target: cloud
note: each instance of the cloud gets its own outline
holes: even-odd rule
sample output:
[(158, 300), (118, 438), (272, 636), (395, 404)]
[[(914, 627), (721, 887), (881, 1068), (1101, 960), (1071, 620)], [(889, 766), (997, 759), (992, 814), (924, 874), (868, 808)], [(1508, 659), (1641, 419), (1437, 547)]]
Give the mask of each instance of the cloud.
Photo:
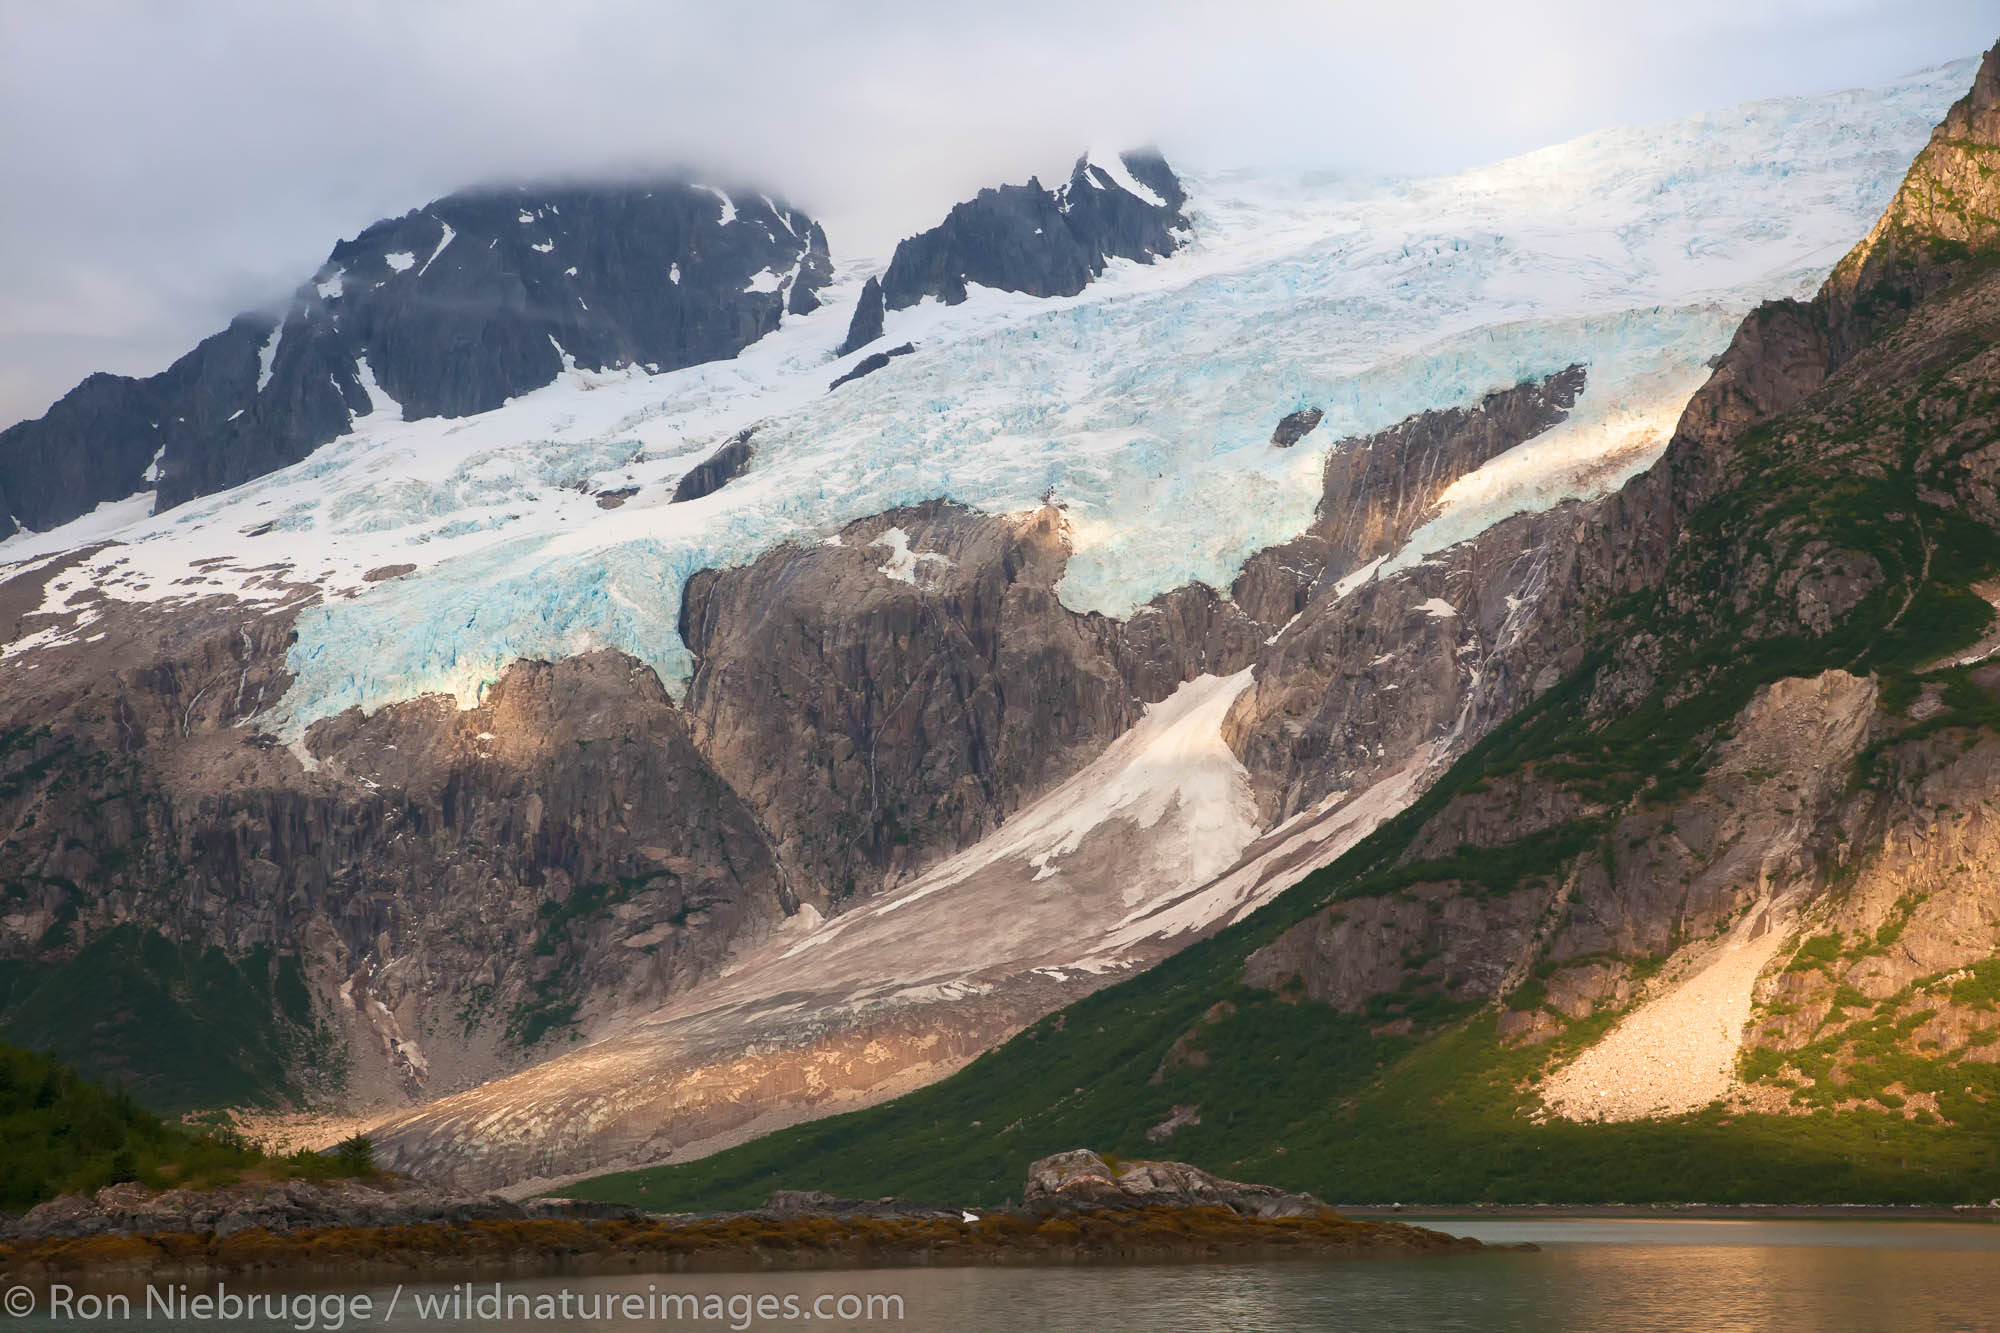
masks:
[(503, 0), (127, 3), (0, 5), (0, 423), (36, 413), (92, 368), (148, 374), (241, 310), (278, 299), (313, 269), (337, 238), (471, 182), (691, 167), (779, 192), (826, 220), (837, 256), (878, 255), (982, 184), (1060, 172), (1083, 146), (1158, 142), (1176, 162), (1428, 172), (1475, 164), (1614, 123), (1641, 122), (1759, 97), (1868, 83), (1979, 50), (1997, 35), (1997, 0), (1935, 0), (1921, 8), (1874, 0), (1690, 0), (1634, 6), (1554, 0), (1525, 3), (1188, 3), (1184, 0), (1016, 0), (1008, 5), (816, 0), (507, 3)]

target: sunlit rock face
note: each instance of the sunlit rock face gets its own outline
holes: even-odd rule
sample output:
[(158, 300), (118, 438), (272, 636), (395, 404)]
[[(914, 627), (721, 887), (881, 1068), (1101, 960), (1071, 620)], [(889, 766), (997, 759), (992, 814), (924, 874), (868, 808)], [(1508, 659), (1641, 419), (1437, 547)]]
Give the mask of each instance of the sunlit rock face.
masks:
[(1851, 355), (1868, 336), (1952, 282), (2000, 242), (2000, 186), (1995, 177), (1996, 161), (2000, 161), (2000, 47), (1984, 58), (1968, 92), (1951, 106), (1912, 166), (1892, 202), (1865, 239), (1838, 264), (1822, 296), (1839, 355)]

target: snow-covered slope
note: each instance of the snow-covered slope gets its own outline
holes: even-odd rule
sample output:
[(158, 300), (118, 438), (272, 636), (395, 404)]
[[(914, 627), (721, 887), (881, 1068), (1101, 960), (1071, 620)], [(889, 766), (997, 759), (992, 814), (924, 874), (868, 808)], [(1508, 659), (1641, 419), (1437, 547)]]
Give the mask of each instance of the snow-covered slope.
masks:
[[(510, 661), (615, 646), (650, 662), (673, 687), (691, 668), (675, 626), (684, 578), (896, 505), (943, 495), (997, 513), (1027, 508), (1051, 493), (1067, 507), (1077, 543), (1061, 592), (1072, 607), (1118, 613), (1189, 579), (1225, 585), (1246, 554), (1300, 530), (1312, 515), (1325, 451), (1338, 440), (1584, 361), (1590, 382), (1570, 422), (1460, 483), (1446, 509), (1387, 569), (1475, 532), (1500, 515), (1610, 486), (1649, 462), (1742, 313), (1759, 299), (1807, 293), (1883, 207), (1915, 150), (1971, 73), (1960, 63), (1879, 89), (1761, 103), (1645, 129), (1610, 131), (1489, 167), (1435, 180), (1294, 179), (1194, 173), (1189, 180), (1192, 244), (1148, 267), (1120, 262), (1076, 298), (1044, 300), (977, 289), (967, 303), (890, 312), (886, 337), (918, 349), (832, 395), (825, 386), (854, 360), (833, 357), (867, 265), (846, 265), (826, 304), (726, 361), (665, 374), (573, 372), (481, 417), (403, 421), (384, 409), (296, 466), (153, 518), (114, 505), (65, 529), (0, 542), (0, 561), (21, 562), (110, 535), (115, 543), (48, 580), (50, 605), (85, 587), (136, 602), (226, 593), (266, 604), (329, 593), (298, 618), (291, 691), (266, 721), (288, 736), (332, 712), (442, 690), (469, 702)], [(752, 426), (757, 457), (747, 474), (703, 500), (669, 505), (674, 482), (715, 447)], [(1325, 408), (1323, 424), (1292, 450), (1269, 446), (1277, 418), (1305, 405)], [(598, 492), (638, 488), (610, 509)]]

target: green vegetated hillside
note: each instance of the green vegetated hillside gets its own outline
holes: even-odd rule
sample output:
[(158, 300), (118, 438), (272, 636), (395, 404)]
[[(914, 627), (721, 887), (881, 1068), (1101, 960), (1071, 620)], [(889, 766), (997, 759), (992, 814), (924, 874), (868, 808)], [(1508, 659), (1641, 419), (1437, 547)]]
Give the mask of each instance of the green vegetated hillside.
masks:
[(0, 1043), (0, 1212), (20, 1212), (61, 1194), (90, 1193), (108, 1185), (132, 1181), (150, 1188), (214, 1188), (247, 1179), (324, 1181), (377, 1176), (370, 1142), (353, 1138), (324, 1153), (303, 1151), (274, 1158), (227, 1129), (163, 1121), (128, 1092), (82, 1077), (73, 1066), (44, 1054)]
[(0, 1038), (54, 1054), (92, 1078), (127, 1088), (142, 1103), (163, 1112), (266, 1103), (293, 1091), (288, 1071), (299, 1046), (317, 1040), (311, 1003), (297, 959), (262, 948), (235, 960), (217, 948), (177, 944), (130, 923), (103, 933), (64, 961), (0, 960)]
[(233, 1140), (162, 1122), (126, 1093), (110, 1091), (50, 1057), (9, 1046), (0, 1046), (0, 1210), (22, 1210), (59, 1193), (91, 1190), (116, 1182), (203, 1184), (233, 1179), (262, 1156)]
[[(1993, 624), (1989, 581), (2000, 569), (2000, 281), (1989, 252), (1939, 245), (1935, 264), (1899, 263), (1873, 288), (1805, 306), (1787, 302), (1752, 315), (1738, 349), (1774, 345), (1827, 347), (1790, 407), (1753, 426), (1677, 440), (1652, 479), (1684, 496), (1664, 574), (1643, 591), (1600, 600), (1590, 617), (1584, 665), (1473, 747), (1416, 805), (1246, 921), (1048, 1018), (943, 1082), (880, 1107), (799, 1126), (686, 1165), (600, 1177), (563, 1192), (665, 1208), (747, 1207), (779, 1187), (996, 1204), (1016, 1194), (1033, 1158), (1082, 1145), (1130, 1158), (1165, 1156), (1345, 1202), (1847, 1201), (1977, 1203), (2000, 1195), (2000, 958), (1928, 974), (1878, 968), (1933, 889), (1917, 885), (1868, 932), (1815, 935), (1780, 955), (1790, 1003), (1761, 1006), (1740, 1066), (1765, 1112), (1725, 1108), (1627, 1123), (1572, 1123), (1544, 1116), (1534, 1090), (1539, 1077), (1609, 1030), (1684, 936), (1679, 917), (1660, 948), (1604, 958), (1632, 983), (1624, 1000), (1575, 1015), (1550, 1005), (1545, 982), (1584, 959), (1530, 954), (1520, 978), (1496, 995), (1476, 993), (1419, 949), (1405, 954), (1402, 985), (1345, 1012), (1312, 999), (1297, 975), (1268, 989), (1245, 984), (1246, 958), (1304, 921), (1364, 898), (1439, 891), (1478, 903), (1536, 891), (1575, 914), (1597, 893), (1644, 905), (1633, 883), (1691, 882), (1705, 856), (1697, 849), (1663, 870), (1676, 815), (1696, 809), (1744, 707), (1770, 682), (1840, 671), (1877, 682), (1868, 739), (1811, 836), (1814, 900), (1835, 917), (1890, 831), (1946, 815), (1928, 782), (1945, 773), (1975, 811), (1997, 796), (1984, 762), (2000, 726), (2000, 666), (1949, 661)], [(1498, 795), (1561, 820), (1443, 857), (1410, 854), (1419, 833), (1454, 805)], [(1148, 1140), (1181, 1107), (1200, 1119)], [(1634, 673), (1635, 645), (1644, 643), (1654, 665)], [(1949, 1010), (1957, 1037), (1934, 1025)]]

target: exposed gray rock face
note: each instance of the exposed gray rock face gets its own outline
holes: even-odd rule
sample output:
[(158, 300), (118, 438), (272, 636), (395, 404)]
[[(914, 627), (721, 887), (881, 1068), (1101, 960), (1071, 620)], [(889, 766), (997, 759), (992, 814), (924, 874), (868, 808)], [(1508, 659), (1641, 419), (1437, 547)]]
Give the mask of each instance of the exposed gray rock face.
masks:
[(1288, 448), (1296, 444), (1319, 425), (1324, 416), (1323, 408), (1309, 407), (1290, 413), (1281, 419), (1274, 431), (1272, 441), (1273, 447)]
[(640, 185), (463, 192), (375, 225), (340, 245), (276, 316), (248, 313), (151, 378), (92, 375), (41, 418), (0, 431), (0, 537), (14, 531), (8, 515), (43, 529), (144, 489), (149, 465), (159, 459), (158, 505), (168, 507), (296, 462), (373, 411), (398, 410), (407, 418), (471, 415), (554, 380), (568, 362), (591, 369), (637, 364), (666, 370), (730, 356), (776, 327), (784, 310), (809, 311), (832, 274), (824, 232), (805, 214), (751, 192), (728, 200), (710, 188), (665, 180)]
[[(1334, 625), (1360, 625), (1341, 605), (1340, 582), (1370, 562), (1398, 550), (1434, 511), (1440, 495), (1460, 477), (1563, 420), (1582, 388), (1586, 372), (1576, 367), (1490, 395), (1473, 407), (1425, 413), (1371, 436), (1341, 441), (1328, 454), (1315, 520), (1299, 538), (1254, 553), (1244, 564), (1225, 597), (1199, 584), (1164, 593), (1108, 634), (1109, 651), (1136, 694), (1149, 703), (1165, 698), (1182, 682), (1204, 673), (1227, 675), (1257, 662), (1260, 683), (1299, 664), (1286, 655), (1300, 647), (1300, 635), (1339, 633)], [(1369, 593), (1366, 584), (1355, 596), (1387, 596), (1398, 609), (1382, 611), (1380, 621), (1350, 631), (1378, 645), (1356, 644), (1367, 662), (1405, 648), (1403, 611), (1428, 600), (1403, 581), (1387, 594)], [(1231, 730), (1231, 742), (1261, 781), (1270, 782), (1283, 770), (1283, 760), (1246, 742), (1247, 731)], [(1247, 702), (1231, 728), (1245, 726)]]
[(833, 380), (828, 387), (829, 393), (845, 385), (887, 367), (893, 358), (908, 355), (915, 351), (915, 344), (905, 343), (899, 346), (875, 353), (864, 358), (849, 370)]
[(1135, 193), (1103, 167), (1080, 158), (1068, 182), (1051, 190), (1033, 178), (1026, 184), (984, 189), (974, 199), (955, 206), (939, 226), (900, 242), (877, 291), (865, 288), (841, 350), (843, 355), (882, 335), (882, 311), (908, 308), (929, 295), (954, 305), (966, 299), (966, 283), (1046, 297), (1076, 295), (1115, 257), (1145, 262), (1173, 253), (1189, 223), (1182, 211), (1187, 197), (1177, 177), (1156, 152), (1123, 153), (1119, 161), (1142, 193)]
[(816, 220), (807, 227), (805, 253), (795, 274), (787, 287), (787, 312), (794, 315), (806, 315), (819, 308), (822, 303), (818, 295), (833, 279), (834, 271), (827, 237), (821, 225)]
[(977, 840), (1027, 796), (1065, 777), (1135, 720), (1141, 707), (1104, 651), (1105, 624), (1063, 608), (1053, 590), (1068, 555), (1059, 515), (1050, 509), (1025, 517), (991, 517), (938, 501), (851, 524), (830, 544), (779, 549), (740, 569), (700, 572), (686, 585), (680, 629), (699, 664), (684, 701), (700, 742), (726, 780), (760, 811), (786, 865), (800, 882), (824, 885), (835, 902)]
[(885, 307), (881, 280), (871, 275), (864, 284), (846, 335), (837, 349), (837, 355), (846, 356), (881, 337), (884, 329)]
[(1601, 588), (1605, 555), (1593, 541), (1577, 542), (1573, 531), (1588, 522), (1570, 506), (1546, 514), (1513, 519), (1390, 580), (1364, 582), (1341, 597), (1337, 585), (1321, 591), (1263, 657), (1257, 679), (1233, 709), (1224, 732), (1253, 775), (1266, 816), (1277, 819), (1306, 808), (1337, 791), (1359, 790), (1419, 753), (1441, 762), (1471, 744), (1520, 703), (1554, 683), (1581, 660), (1582, 648), (1567, 639), (1557, 607), (1576, 608), (1571, 591)]
[(1297, 539), (1258, 552), (1245, 563), (1230, 591), (1256, 620), (1282, 624), (1372, 558), (1395, 551), (1433, 513), (1439, 496), (1456, 480), (1497, 456), (1563, 420), (1583, 389), (1585, 368), (1572, 366), (1562, 372), (1491, 394), (1473, 407), (1426, 412), (1372, 436), (1342, 441), (1330, 451), (1325, 468), (1322, 494), (1313, 525)]
[[(177, 399), (173, 386), (159, 381), (183, 382), (193, 376), (171, 370), (145, 381), (104, 373), (92, 374), (54, 404), (42, 418), (0, 430), (0, 525), (0, 538), (15, 533), (20, 525), (42, 529), (70, 520), (103, 501), (133, 494), (146, 486), (145, 474), (164, 445), (163, 404)], [(246, 316), (210, 340), (248, 347), (258, 345), (258, 322)], [(223, 391), (239, 394), (254, 386), (254, 379), (240, 380)]]
[(1029, 1168), (1022, 1206), (1030, 1212), (1051, 1213), (1104, 1209), (1223, 1207), (1247, 1217), (1274, 1218), (1317, 1215), (1325, 1206), (1311, 1195), (1287, 1192), (1274, 1187), (1227, 1180), (1182, 1162), (1121, 1161), (1115, 1169), (1091, 1149), (1077, 1149), (1036, 1160)]
[(715, 492), (744, 472), (754, 457), (753, 432), (746, 429), (682, 477), (675, 489), (671, 502), (678, 503), (699, 499)]

